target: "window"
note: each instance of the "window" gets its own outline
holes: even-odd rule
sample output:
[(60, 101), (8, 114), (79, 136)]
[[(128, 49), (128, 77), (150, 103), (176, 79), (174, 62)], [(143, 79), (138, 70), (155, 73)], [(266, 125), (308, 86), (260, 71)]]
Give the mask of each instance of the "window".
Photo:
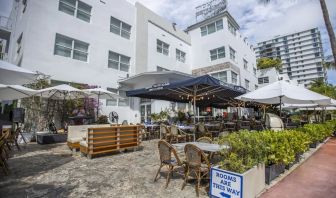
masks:
[(223, 72), (214, 73), (210, 75), (213, 76), (213, 77), (218, 79), (224, 82), (227, 82), (227, 71), (221, 71)]
[(128, 106), (129, 102), (129, 101), (126, 95), (126, 91), (116, 89), (112, 88), (107, 88), (107, 90), (112, 92), (115, 93), (119, 94), (119, 95), (124, 98), (114, 99), (106, 99), (106, 106)]
[(255, 90), (259, 89), (258, 88), (258, 85), (255, 85)]
[(157, 66), (157, 70), (158, 72), (167, 71), (171, 71), (167, 69), (159, 66)]
[(246, 79), (245, 80), (245, 87), (248, 91), (250, 88), (250, 84), (249, 86), (250, 81)]
[(258, 78), (258, 84), (270, 83), (269, 82), (269, 77), (262, 77)]
[(225, 50), (224, 46), (222, 47), (211, 50), (210, 51), (210, 55), (211, 61), (213, 61), (217, 59), (224, 58), (225, 56)]
[(255, 69), (254, 67), (253, 70), (254, 75), (256, 75), (257, 71), (256, 67)]
[(88, 58), (88, 52), (89, 44), (82, 41), (76, 40), (69, 37), (63, 36), (65, 35), (56, 34), (56, 36), (54, 52), (55, 55), (58, 55), (86, 62)]
[(232, 84), (233, 84), (237, 85), (238, 83), (238, 74), (234, 72), (231, 71), (231, 80)]
[(320, 53), (315, 53), (315, 57), (319, 57), (320, 55)]
[(200, 28), (201, 30), (201, 36), (205, 36), (209, 34), (213, 33), (222, 29), (223, 29), (223, 20), (221, 19), (213, 23), (207, 25)]
[(59, 11), (61, 11), (68, 14), (76, 17), (84, 21), (89, 22), (90, 22), (91, 12), (92, 7), (89, 5), (81, 1), (77, 0), (60, 0), (59, 3)]
[(230, 59), (234, 61), (235, 61), (235, 60), (236, 56), (235, 58), (236, 54), (236, 51), (230, 47)]
[(111, 32), (120, 36), (127, 39), (130, 39), (131, 31), (131, 25), (130, 25), (115, 18), (111, 16), (110, 23), (110, 32)]
[(157, 52), (161, 53), (168, 56), (169, 54), (169, 44), (166, 43), (157, 39)]
[(233, 35), (237, 35), (236, 34), (237, 29), (233, 26), (231, 22), (228, 21), (228, 29)]
[(17, 40), (17, 51), (16, 49), (17, 54), (20, 54), (22, 43), (22, 41), (23, 33), (21, 33)]
[(177, 60), (181, 62), (185, 63), (186, 53), (182, 51), (181, 51), (178, 49), (176, 49), (176, 60)]
[(244, 68), (245, 69), (247, 70), (248, 68), (248, 62), (244, 59), (243, 58)]
[(127, 72), (129, 71), (130, 63), (130, 57), (123, 55), (110, 51), (109, 50), (108, 67), (108, 68), (112, 68), (118, 70)]

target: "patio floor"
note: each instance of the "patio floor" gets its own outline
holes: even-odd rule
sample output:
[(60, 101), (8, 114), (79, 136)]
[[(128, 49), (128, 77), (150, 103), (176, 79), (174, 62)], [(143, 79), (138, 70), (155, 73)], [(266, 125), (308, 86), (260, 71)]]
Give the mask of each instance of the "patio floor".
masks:
[(280, 197), (285, 198), (311, 198), (315, 197), (332, 198), (336, 198), (336, 138), (332, 138), (324, 145), (314, 154), (306, 161), (299, 167), (277, 184), (262, 195), (261, 198), (276, 198)]
[[(158, 168), (159, 160), (157, 145), (157, 140), (151, 141), (142, 142), (143, 150), (133, 151), (112, 155), (95, 158), (90, 160), (85, 157), (81, 157), (79, 153), (73, 154), (65, 144), (43, 145), (38, 145), (35, 143), (30, 143), (23, 148), (22, 151), (16, 151), (13, 157), (8, 161), (11, 172), (9, 176), (4, 176), (0, 170), (0, 197), (73, 197), (196, 197), (194, 184), (190, 183), (182, 192), (181, 189), (183, 181), (181, 176), (175, 174), (166, 190), (164, 187), (165, 183), (165, 174), (156, 182), (152, 182)], [(200, 192), (200, 197), (207, 197), (204, 185)]]

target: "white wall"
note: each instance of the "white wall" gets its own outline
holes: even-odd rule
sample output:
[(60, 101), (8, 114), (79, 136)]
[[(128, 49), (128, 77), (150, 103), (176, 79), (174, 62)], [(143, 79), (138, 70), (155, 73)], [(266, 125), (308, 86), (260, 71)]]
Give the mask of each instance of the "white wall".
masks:
[[(205, 36), (201, 36), (200, 26), (189, 31), (189, 35), (191, 36), (192, 48), (192, 63), (193, 69), (201, 68), (206, 66), (215, 65), (227, 62), (229, 62), (235, 65), (240, 69), (239, 75), (240, 81), (238, 85), (245, 86), (244, 80), (247, 79), (250, 81), (250, 90), (254, 90), (254, 85), (257, 84), (256, 78), (253, 72), (253, 68), (256, 67), (256, 60), (254, 51), (250, 47), (248, 43), (244, 42), (244, 40), (241, 36), (237, 30), (236, 36), (231, 33), (228, 29), (228, 19), (225, 15), (223, 18), (223, 29)], [(210, 50), (218, 48), (224, 46), (225, 48), (225, 58), (218, 59), (211, 62), (210, 55)], [(229, 46), (236, 51), (236, 57), (235, 61), (230, 59), (230, 55)], [(248, 61), (248, 66), (247, 70), (244, 69), (243, 64), (243, 58)], [(228, 74), (228, 82), (231, 83), (230, 71)], [(221, 18), (216, 18), (212, 22), (220, 19)]]
[[(158, 66), (162, 67), (169, 70), (174, 70), (186, 73), (191, 74), (191, 49), (190, 45), (179, 39), (173, 35), (153, 24), (149, 22), (148, 25), (148, 60), (147, 71), (156, 71)], [(157, 52), (157, 39), (169, 44), (169, 52), (168, 56), (161, 53)], [(185, 63), (179, 62), (181, 61), (176, 60), (176, 48), (186, 53), (186, 59)]]

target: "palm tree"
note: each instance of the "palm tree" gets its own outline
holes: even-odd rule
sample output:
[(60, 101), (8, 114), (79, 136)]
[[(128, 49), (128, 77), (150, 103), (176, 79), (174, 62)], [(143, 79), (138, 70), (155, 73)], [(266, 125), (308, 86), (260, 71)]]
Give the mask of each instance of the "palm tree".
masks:
[(325, 0), (320, 0), (320, 3), (324, 19), (327, 31), (328, 31), (328, 33), (330, 41), (332, 52), (334, 59), (334, 63), (336, 60), (336, 41), (335, 34), (333, 30), (333, 29), (329, 16), (328, 10), (326, 5)]

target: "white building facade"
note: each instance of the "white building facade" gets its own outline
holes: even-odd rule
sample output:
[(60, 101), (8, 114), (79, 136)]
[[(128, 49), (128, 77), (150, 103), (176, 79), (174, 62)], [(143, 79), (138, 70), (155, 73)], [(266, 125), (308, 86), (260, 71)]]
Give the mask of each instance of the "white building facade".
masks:
[(294, 79), (290, 79), (288, 75), (286, 74), (280, 74), (279, 71), (273, 67), (271, 68), (257, 70), (258, 83), (258, 87), (261, 87), (274, 83), (274, 82), (283, 80), (295, 85), (303, 86), (303, 84), (299, 84), (297, 80)]
[[(178, 29), (175, 25), (138, 3), (134, 5), (124, 0), (99, 1), (85, 0), (30, 0), (15, 2), (11, 17), (14, 22), (8, 54), (8, 61), (31, 70), (50, 75), (53, 83), (64, 83), (71, 82), (106, 88), (123, 96), (125, 96), (125, 90), (149, 86), (153, 84), (190, 78), (191, 74), (198, 75), (207, 73), (227, 82), (242, 86), (249, 90), (253, 90), (257, 87), (256, 68), (256, 61), (253, 49), (239, 33), (239, 26), (227, 11), (226, 12), (189, 27), (186, 32)], [(119, 115), (119, 120), (127, 120), (131, 122), (140, 122), (143, 117), (149, 117), (150, 112), (158, 112), (172, 105), (166, 101), (143, 100), (124, 97), (126, 99), (112, 100), (101, 100), (102, 106), (101, 113), (107, 115), (112, 111), (116, 111)], [(142, 83), (121, 83), (127, 78), (147, 72), (160, 72), (169, 70), (178, 72), (175, 76), (166, 76), (155, 82), (145, 78)], [(210, 27), (215, 21), (216, 31), (212, 33)], [(204, 26), (208, 26), (207, 35), (204, 35)], [(221, 20), (222, 25), (216, 25), (217, 20)], [(219, 49), (224, 47), (224, 53)], [(226, 73), (226, 79), (222, 76)]]
[(282, 60), (282, 69), (279, 73), (287, 74), (290, 79), (295, 79), (301, 84), (307, 86), (313, 81), (319, 79), (325, 79), (326, 75), (326, 72), (323, 67), (323, 51), (320, 33), (317, 28), (314, 28), (299, 32), (297, 32), (281, 36), (277, 36), (270, 40), (259, 42), (257, 47), (255, 47), (256, 54), (257, 58), (267, 57), (272, 58), (278, 58)]

